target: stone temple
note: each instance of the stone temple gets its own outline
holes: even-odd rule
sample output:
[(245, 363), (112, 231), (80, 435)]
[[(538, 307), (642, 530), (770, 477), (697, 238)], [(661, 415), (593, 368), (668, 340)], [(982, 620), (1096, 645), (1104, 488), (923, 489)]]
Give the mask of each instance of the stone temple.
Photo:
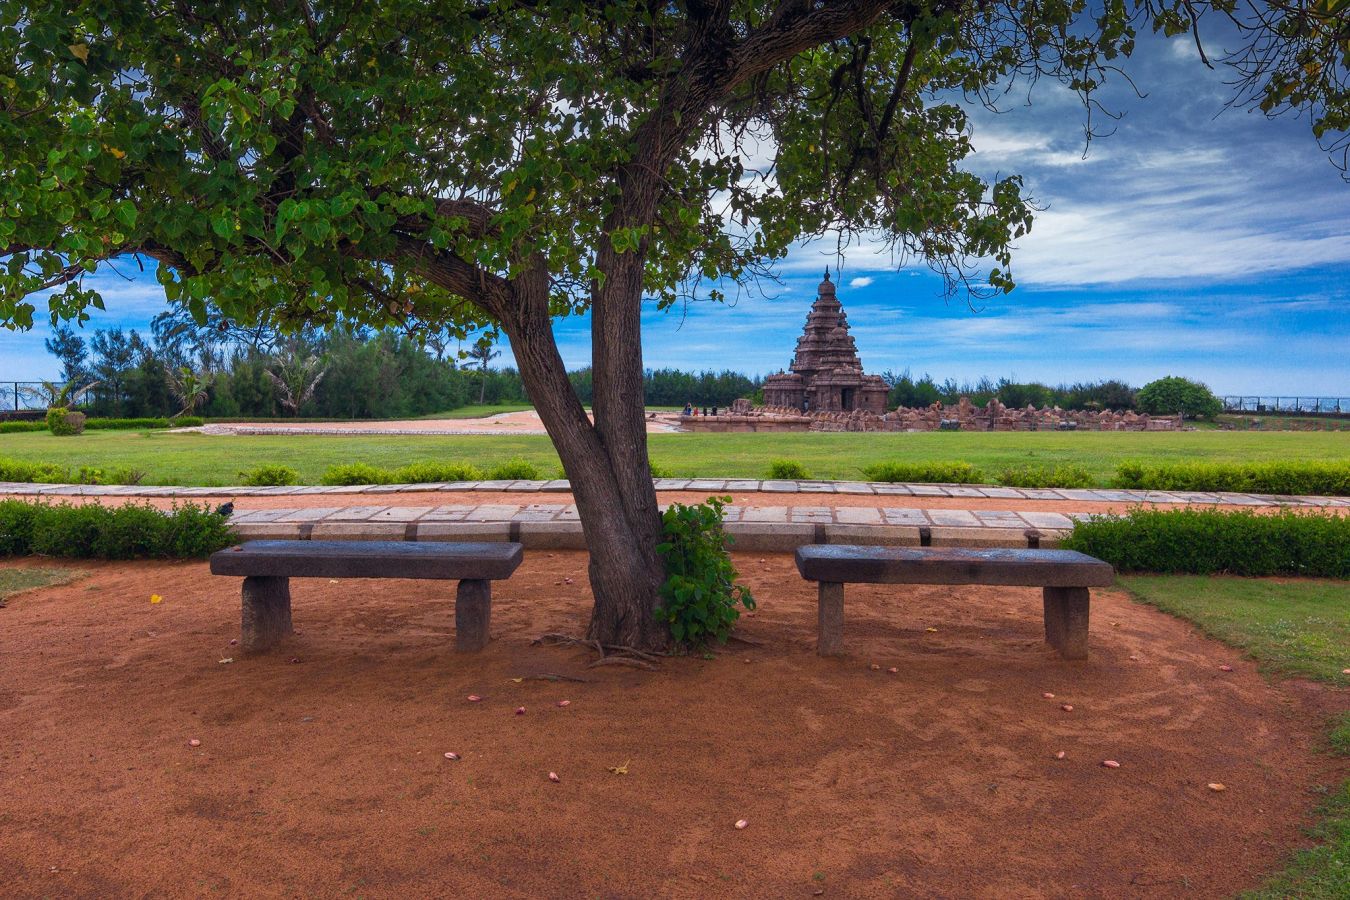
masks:
[(788, 372), (767, 376), (764, 385), (764, 400), (767, 407), (788, 408), (805, 412), (834, 412), (859, 410), (884, 416), (889, 387), (880, 376), (864, 374), (846, 318), (827, 269), (807, 319), (803, 334), (798, 340), (794, 359)]

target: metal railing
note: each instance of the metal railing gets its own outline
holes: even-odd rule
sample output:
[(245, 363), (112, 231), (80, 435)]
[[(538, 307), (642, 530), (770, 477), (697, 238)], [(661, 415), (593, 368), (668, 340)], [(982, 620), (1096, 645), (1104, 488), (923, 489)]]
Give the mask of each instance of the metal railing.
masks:
[(1252, 395), (1221, 397), (1225, 412), (1290, 415), (1350, 416), (1350, 398), (1340, 397), (1258, 396)]

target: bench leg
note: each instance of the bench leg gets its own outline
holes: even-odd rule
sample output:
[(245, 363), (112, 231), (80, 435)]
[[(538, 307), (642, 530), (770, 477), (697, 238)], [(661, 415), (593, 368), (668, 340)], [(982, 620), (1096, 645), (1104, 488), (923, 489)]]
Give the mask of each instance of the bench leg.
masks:
[(1043, 593), (1046, 642), (1059, 651), (1064, 659), (1086, 659), (1088, 655), (1089, 589), (1085, 588), (1068, 588), (1044, 587)]
[(818, 604), (818, 656), (833, 656), (842, 655), (843, 629), (843, 609), (844, 587), (843, 583), (820, 581), (819, 585)]
[(249, 576), (244, 578), (242, 589), (241, 648), (246, 653), (263, 652), (273, 647), (285, 637), (293, 632), (288, 577)]
[(489, 641), (490, 607), (490, 580), (462, 580), (458, 583), (456, 602), (456, 651), (461, 652), (472, 652), (482, 650)]

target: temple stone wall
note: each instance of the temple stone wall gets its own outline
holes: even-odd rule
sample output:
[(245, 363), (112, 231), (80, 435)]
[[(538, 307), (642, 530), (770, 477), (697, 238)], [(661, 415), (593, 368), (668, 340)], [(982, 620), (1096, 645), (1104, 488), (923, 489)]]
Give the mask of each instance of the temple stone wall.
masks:
[[(923, 409), (901, 408), (879, 416), (859, 409), (851, 412), (821, 411), (805, 414), (793, 408), (764, 405), (741, 415), (747, 418), (758, 416), (767, 419), (793, 419), (796, 430), (865, 432), (936, 431), (942, 430), (987, 431), (1081, 430), (1088, 431), (1173, 431), (1182, 429), (1180, 416), (1152, 416), (1131, 412), (1062, 410), (1058, 407), (1013, 409), (1005, 407), (995, 398), (986, 407), (976, 407), (964, 396), (956, 406), (944, 407), (940, 402)], [(799, 423), (804, 419), (810, 422), (804, 430)]]

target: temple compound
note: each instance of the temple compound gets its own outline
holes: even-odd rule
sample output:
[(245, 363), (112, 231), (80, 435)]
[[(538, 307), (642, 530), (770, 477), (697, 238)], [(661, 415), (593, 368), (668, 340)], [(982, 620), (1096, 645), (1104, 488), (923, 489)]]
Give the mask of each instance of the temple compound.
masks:
[(877, 415), (885, 414), (889, 388), (881, 376), (864, 374), (846, 318), (827, 269), (807, 319), (804, 332), (798, 340), (790, 372), (767, 376), (764, 385), (764, 405), (809, 413), (860, 411)]

